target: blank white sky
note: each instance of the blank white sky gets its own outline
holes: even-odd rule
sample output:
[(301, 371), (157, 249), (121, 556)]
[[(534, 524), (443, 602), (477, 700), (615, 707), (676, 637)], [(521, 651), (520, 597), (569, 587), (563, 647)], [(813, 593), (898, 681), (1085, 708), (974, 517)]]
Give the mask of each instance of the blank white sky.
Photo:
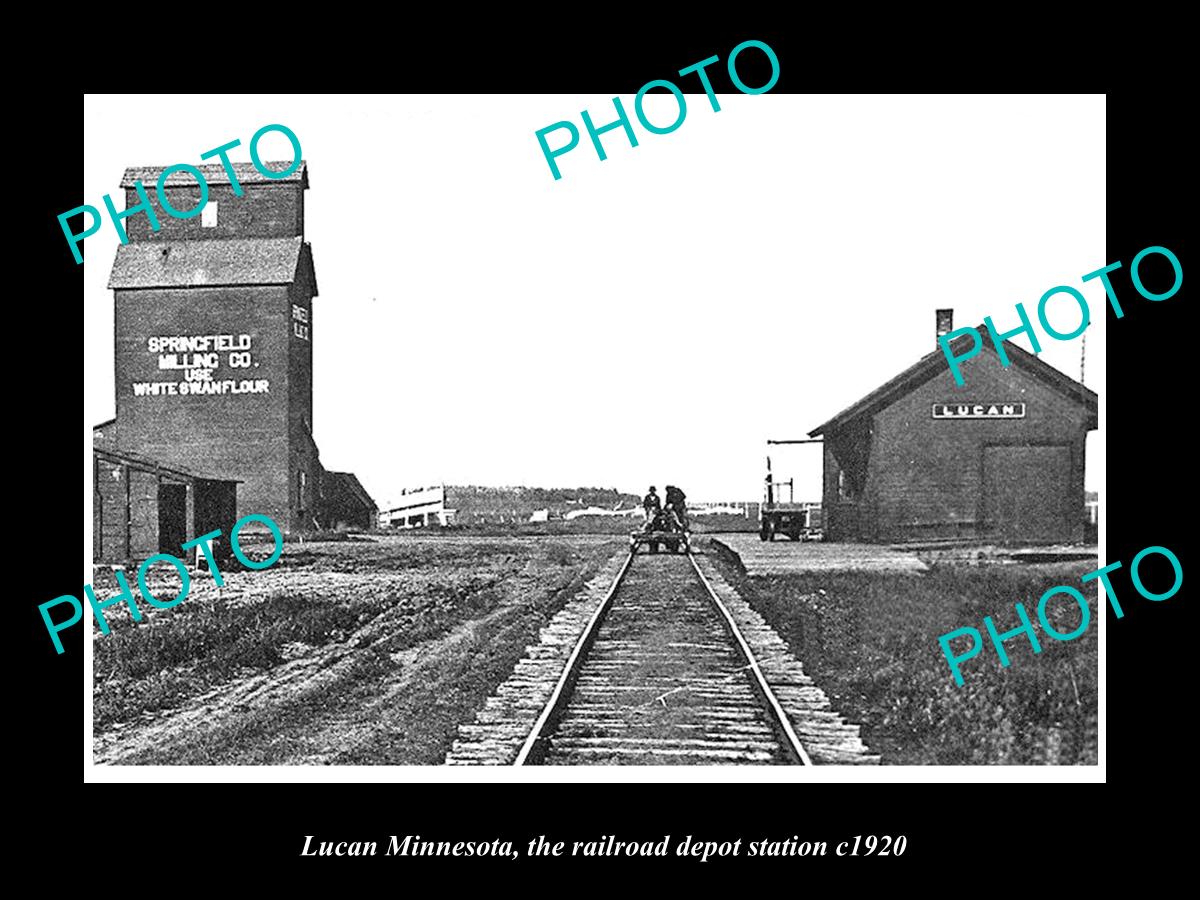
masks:
[[(1105, 103), (1098, 97), (830, 97), (732, 94), (714, 114), (703, 95), (688, 95), (688, 118), (672, 135), (649, 135), (634, 121), (640, 144), (631, 149), (620, 129), (603, 136), (609, 159), (599, 162), (584, 132), (580, 147), (559, 159), (563, 180), (553, 181), (533, 132), (588, 109), (597, 125), (613, 119), (611, 95), (326, 97), (320, 96), (87, 96), (85, 103), (85, 202), (100, 207), (128, 165), (199, 164), (199, 153), (239, 137), (234, 160), (248, 160), (249, 137), (265, 123), (285, 123), (299, 136), (311, 174), (305, 214), (321, 294), (314, 303), (314, 430), (326, 468), (354, 471), (379, 502), (405, 487), (438, 482), (546, 486), (606, 485), (639, 493), (649, 484), (678, 483), (695, 499), (758, 499), (767, 437), (800, 437), (934, 348), (934, 309), (953, 306), (956, 326), (979, 324), (990, 313), (1001, 327), (1019, 324), (1012, 306), (1022, 300), (1033, 317), (1042, 292), (1061, 283), (1081, 289), (1094, 311), (1087, 344), (1087, 384), (1104, 392), (1103, 288), (1079, 279), (1105, 262)], [(85, 429), (114, 415), (112, 295), (105, 287), (118, 242), (108, 223), (85, 250)], [(819, 500), (819, 449), (805, 446), (775, 453), (778, 474), (798, 476), (798, 495)], [(1043, 360), (1078, 379), (1081, 341), (1043, 343)], [(1094, 436), (1088, 442), (1087, 487), (1103, 484), (1103, 446)], [(665, 94), (646, 104), (651, 122), (669, 123), (675, 100)], [(287, 141), (275, 134), (262, 143), (263, 158), (288, 158)], [(1051, 321), (1068, 332), (1076, 321), (1064, 307)]]

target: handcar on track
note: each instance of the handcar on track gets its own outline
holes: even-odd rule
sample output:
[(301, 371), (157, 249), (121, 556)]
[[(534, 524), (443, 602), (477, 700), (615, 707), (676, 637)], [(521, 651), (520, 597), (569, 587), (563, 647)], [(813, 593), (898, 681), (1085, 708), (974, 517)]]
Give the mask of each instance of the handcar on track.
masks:
[(631, 532), (630, 543), (631, 552), (636, 553), (640, 545), (647, 545), (650, 553), (658, 553), (660, 545), (673, 553), (688, 553), (690, 549), (690, 532), (677, 514), (668, 506), (661, 510), (639, 531)]

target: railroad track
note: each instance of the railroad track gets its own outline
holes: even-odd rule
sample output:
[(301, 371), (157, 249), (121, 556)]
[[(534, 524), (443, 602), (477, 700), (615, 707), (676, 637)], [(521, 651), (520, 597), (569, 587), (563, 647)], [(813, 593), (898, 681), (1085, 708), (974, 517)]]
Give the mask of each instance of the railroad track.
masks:
[(579, 765), (639, 764), (644, 765), (808, 765), (814, 762), (877, 763), (859, 739), (857, 726), (843, 722), (782, 641), (709, 566), (708, 576), (694, 554), (628, 555), (599, 600), (584, 601), (560, 613), (473, 724), (462, 727), (446, 762), (454, 764)]

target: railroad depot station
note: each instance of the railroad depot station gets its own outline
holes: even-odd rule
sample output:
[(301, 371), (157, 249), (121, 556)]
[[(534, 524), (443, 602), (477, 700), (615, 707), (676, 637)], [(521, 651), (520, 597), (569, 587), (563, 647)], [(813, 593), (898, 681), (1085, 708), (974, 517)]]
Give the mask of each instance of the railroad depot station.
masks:
[[(823, 501), (825, 540), (841, 542), (916, 542), (955, 539), (1002, 543), (1076, 543), (1084, 540), (1088, 520), (1084, 487), (1085, 439), (1097, 426), (1097, 394), (1009, 341), (1003, 343), (1011, 364), (1005, 368), (981, 325), (983, 351), (962, 363), (963, 386), (956, 385), (940, 345), (916, 363), (808, 433), (824, 441)], [(953, 331), (952, 310), (937, 310), (937, 337)], [(970, 343), (969, 334), (953, 341), (951, 350), (960, 355)]]
[[(182, 220), (164, 213), (154, 191), (147, 192), (161, 227), (155, 232), (144, 213), (125, 218), (129, 243), (118, 248), (108, 285), (115, 295), (115, 418), (93, 428), (93, 561), (128, 564), (158, 552), (179, 554), (180, 543), (217, 528), (226, 536), (239, 516), (264, 513), (289, 534), (346, 526), (368, 528), (378, 515), (373, 501), (352, 473), (326, 471), (313, 436), (312, 389), (313, 302), (317, 289), (311, 246), (304, 240), (304, 193), (309, 184), (306, 164), (284, 177), (269, 180), (250, 164), (232, 164), (243, 191), (238, 197), (222, 164), (200, 166), (210, 190), (202, 215)], [(168, 201), (175, 209), (193, 209), (201, 202), (198, 184), (184, 173), (174, 173), (164, 184)], [(165, 167), (127, 168), (122, 181), (128, 210), (140, 202), (134, 183), (155, 184)], [(290, 164), (265, 163), (272, 171), (284, 171)]]

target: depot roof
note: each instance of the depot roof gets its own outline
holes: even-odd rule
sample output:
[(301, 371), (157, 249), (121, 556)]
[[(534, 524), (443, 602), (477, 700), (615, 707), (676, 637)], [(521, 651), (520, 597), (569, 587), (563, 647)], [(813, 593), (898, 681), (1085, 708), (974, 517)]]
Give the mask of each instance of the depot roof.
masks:
[[(838, 430), (856, 419), (875, 414), (936, 376), (948, 372), (947, 361), (943, 350), (939, 347), (890, 380), (809, 433), (811, 438)], [(1037, 356), (1006, 340), (1004, 348), (1012, 366), (1086, 408), (1093, 423), (1097, 417), (1098, 398), (1095, 392), (1044, 362)], [(966, 349), (970, 335), (964, 334), (950, 341), (952, 351), (957, 357)], [(988, 337), (987, 326), (982, 324), (977, 327), (984, 350), (995, 354), (995, 349)]]
[[(295, 171), (282, 178), (267, 178), (250, 162), (234, 162), (230, 164), (240, 184), (272, 184), (299, 183), (303, 189), (308, 187), (307, 164), (302, 160)], [(151, 166), (129, 167), (125, 171), (120, 184), (121, 188), (133, 188), (138, 180), (148, 187), (155, 185), (164, 170), (170, 166)], [(224, 165), (218, 163), (195, 166), (200, 170), (208, 184), (232, 184)], [(174, 172), (166, 178), (165, 186), (196, 186), (196, 179), (186, 170)], [(263, 167), (274, 172), (284, 172), (292, 165), (292, 161), (263, 161)]]
[(312, 267), (311, 250), (300, 236), (280, 238), (256, 238), (173, 241), (141, 241), (119, 246), (108, 285), (109, 289), (130, 289), (267, 285), (289, 285), (296, 280), (300, 265)]

